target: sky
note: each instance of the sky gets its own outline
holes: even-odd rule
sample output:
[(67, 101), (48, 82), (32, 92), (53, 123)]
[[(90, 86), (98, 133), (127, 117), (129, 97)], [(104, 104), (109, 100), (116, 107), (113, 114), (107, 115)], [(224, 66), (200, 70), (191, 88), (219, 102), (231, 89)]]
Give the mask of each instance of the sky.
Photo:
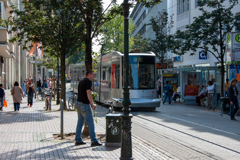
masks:
[[(99, 52), (101, 48), (101, 45), (97, 45), (99, 42), (96, 41), (96, 38), (94, 38), (93, 41), (93, 47), (92, 48), (93, 52)], [(104, 9), (105, 10), (111, 2), (113, 0), (102, 0)], [(124, 0), (117, 0), (116, 3), (119, 4), (123, 3)]]

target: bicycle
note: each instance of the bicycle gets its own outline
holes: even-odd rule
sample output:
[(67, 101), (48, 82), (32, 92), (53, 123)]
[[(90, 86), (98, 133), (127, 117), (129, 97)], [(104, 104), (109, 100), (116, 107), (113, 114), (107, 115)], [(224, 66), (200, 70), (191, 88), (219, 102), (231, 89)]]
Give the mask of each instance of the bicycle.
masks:
[(68, 109), (72, 111), (76, 110), (75, 109), (75, 103), (77, 99), (77, 95), (73, 93), (73, 95), (69, 97), (68, 104)]

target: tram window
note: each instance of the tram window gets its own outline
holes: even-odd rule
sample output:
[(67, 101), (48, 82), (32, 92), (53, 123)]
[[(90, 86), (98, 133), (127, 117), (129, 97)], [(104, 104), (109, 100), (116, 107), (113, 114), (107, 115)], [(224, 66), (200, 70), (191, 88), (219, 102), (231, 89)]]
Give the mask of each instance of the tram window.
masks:
[(119, 65), (113, 64), (112, 63), (112, 67), (111, 80), (111, 88), (115, 88), (118, 89), (120, 84), (119, 85), (120, 77), (120, 69)]
[(129, 65), (130, 69), (129, 71), (130, 73), (129, 79), (130, 83), (130, 88), (133, 89), (154, 89), (155, 87), (155, 57), (149, 56), (129, 56), (130, 66)]

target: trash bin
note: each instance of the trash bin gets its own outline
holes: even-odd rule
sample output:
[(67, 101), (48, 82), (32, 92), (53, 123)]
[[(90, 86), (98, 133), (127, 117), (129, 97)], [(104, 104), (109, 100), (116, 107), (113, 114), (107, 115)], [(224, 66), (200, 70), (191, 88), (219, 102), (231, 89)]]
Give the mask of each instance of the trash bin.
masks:
[(224, 113), (229, 114), (230, 112), (230, 103), (228, 97), (220, 97), (220, 101), (222, 113)]
[(116, 114), (108, 113), (110, 114), (106, 114), (106, 139), (105, 146), (121, 146), (121, 119), (120, 115), (122, 114)]

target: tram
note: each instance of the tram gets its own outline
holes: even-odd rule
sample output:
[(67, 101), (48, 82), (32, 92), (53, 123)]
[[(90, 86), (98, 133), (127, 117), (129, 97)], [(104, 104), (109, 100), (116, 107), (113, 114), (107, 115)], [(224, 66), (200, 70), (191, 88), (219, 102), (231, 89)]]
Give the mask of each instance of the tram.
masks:
[[(152, 52), (147, 53), (129, 53), (129, 90), (130, 94), (131, 108), (147, 108), (154, 111), (156, 107), (160, 107), (160, 101), (157, 97), (156, 72), (156, 55)], [(123, 70), (125, 69), (123, 66), (123, 58), (124, 54), (117, 52), (113, 52), (102, 56), (102, 60), (100, 59), (96, 66), (97, 72), (93, 84), (93, 91), (99, 93), (95, 100), (102, 103), (107, 104), (111, 103), (115, 107), (122, 107), (123, 93)], [(79, 63), (71, 65), (71, 88), (73, 88), (76, 94), (79, 81), (83, 78), (86, 72), (84, 62)]]

